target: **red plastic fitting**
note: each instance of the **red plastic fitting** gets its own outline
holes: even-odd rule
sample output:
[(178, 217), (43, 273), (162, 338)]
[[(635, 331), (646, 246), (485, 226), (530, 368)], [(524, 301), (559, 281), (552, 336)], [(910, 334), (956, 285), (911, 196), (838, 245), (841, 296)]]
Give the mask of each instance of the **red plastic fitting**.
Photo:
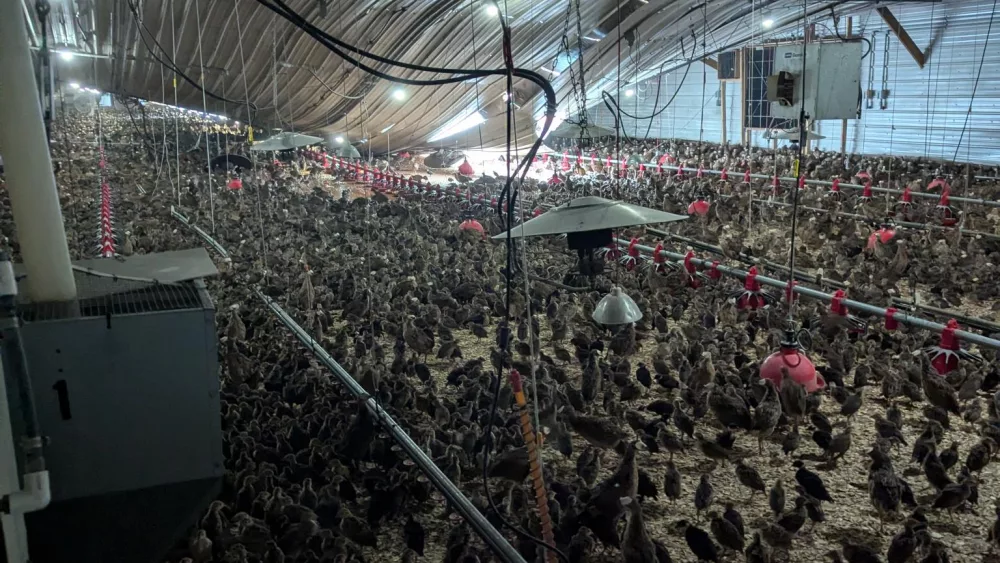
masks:
[(898, 311), (896, 308), (890, 307), (886, 309), (885, 328), (888, 330), (893, 330), (897, 329), (899, 325), (899, 321), (895, 319), (895, 315)]

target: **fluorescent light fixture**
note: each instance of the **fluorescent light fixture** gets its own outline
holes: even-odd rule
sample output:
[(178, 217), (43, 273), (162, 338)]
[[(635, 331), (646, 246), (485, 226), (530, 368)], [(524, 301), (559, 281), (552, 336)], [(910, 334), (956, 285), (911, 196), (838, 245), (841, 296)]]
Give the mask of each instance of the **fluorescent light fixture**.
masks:
[(487, 5), (486, 10), (487, 14), (492, 17), (495, 17), (499, 15), (499, 11), (496, 5), (495, 5), (491, 3)]
[(394, 90), (392, 95), (394, 99), (399, 100), (397, 101), (402, 101), (406, 99), (406, 93), (403, 89), (397, 88), (398, 89)]
[(394, 126), (395, 124), (393, 123), (386, 127), (381, 130), (380, 129), (380, 134), (384, 134), (391, 130)]
[(65, 61), (69, 61), (73, 60), (74, 57), (74, 53), (67, 51), (60, 51), (59, 54), (61, 59)]
[(599, 38), (595, 38), (587, 36), (584, 36), (583, 39), (594, 42), (599, 42), (600, 40)]
[(338, 136), (334, 139), (336, 143), (341, 144), (344, 142), (344, 138), (342, 136)]
[(626, 97), (630, 97), (634, 96), (635, 92), (634, 90), (630, 88), (625, 91), (625, 95)]
[(81, 88), (80, 84), (76, 82), (71, 82), (70, 85), (71, 88), (78, 90)]
[(543, 67), (539, 69), (545, 72), (547, 72), (553, 75), (554, 76), (559, 76), (561, 73), (555, 70)]
[(770, 29), (775, 25), (775, 21), (773, 18), (769, 17), (765, 17), (762, 21), (762, 26), (766, 29)]
[(457, 116), (451, 120), (438, 131), (429, 138), (427, 142), (436, 142), (452, 136), (482, 124), (486, 119), (480, 111), (474, 111), (471, 113)]

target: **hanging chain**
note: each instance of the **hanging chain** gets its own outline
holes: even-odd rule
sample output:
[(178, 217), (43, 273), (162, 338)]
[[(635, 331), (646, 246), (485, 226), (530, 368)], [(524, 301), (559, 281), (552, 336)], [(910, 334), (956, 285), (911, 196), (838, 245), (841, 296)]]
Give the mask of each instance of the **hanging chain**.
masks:
[(888, 100), (890, 92), (888, 88), (889, 60), (889, 33), (888, 29), (885, 33), (883, 49), (882, 86), (881, 84), (880, 99), (880, 109), (884, 110), (888, 108)]
[[(865, 105), (866, 109), (872, 109), (874, 105), (875, 90), (874, 89), (874, 54), (873, 52), (869, 58), (868, 79), (868, 87), (865, 93)], [(872, 49), (873, 51), (876, 44), (876, 33), (872, 31), (871, 36)]]

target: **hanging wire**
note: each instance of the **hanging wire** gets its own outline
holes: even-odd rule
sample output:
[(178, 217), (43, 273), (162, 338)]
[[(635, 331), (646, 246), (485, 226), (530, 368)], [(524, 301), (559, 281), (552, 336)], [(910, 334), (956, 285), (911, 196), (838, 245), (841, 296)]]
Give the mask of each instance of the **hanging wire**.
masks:
[[(176, 111), (178, 104), (177, 81), (177, 69), (172, 69), (173, 73), (172, 82), (173, 89), (174, 109), (175, 155), (176, 174), (178, 183), (178, 188), (176, 194), (177, 205), (180, 206), (182, 185), (181, 180), (180, 165), (180, 161), (179, 116), (180, 112)], [(176, 26), (174, 20), (174, 6), (170, 4), (171, 26), (172, 56), (172, 60), (176, 60), (177, 53), (176, 34)]]
[[(264, 182), (258, 174), (256, 158), (256, 151), (248, 150), (252, 166), (253, 184), (256, 197), (256, 206), (258, 223), (260, 230), (260, 252), (263, 269), (267, 273), (267, 250), (261, 202), (261, 192)], [(239, 0), (234, 0), (234, 10), (236, 21), (239, 46), (239, 52), (241, 65), (240, 72), (244, 87), (247, 112), (247, 123), (248, 131), (252, 131), (254, 114), (251, 110), (248, 85), (246, 75), (246, 66), (243, 45), (243, 32), (240, 19)], [(248, 133), (248, 142), (250, 141)]]
[[(794, 168), (794, 175), (795, 181), (792, 187), (792, 211), (789, 256), (789, 277), (788, 286), (792, 287), (795, 282), (795, 244), (798, 213), (798, 206), (800, 197), (798, 183), (798, 178), (801, 172), (800, 167), (801, 160), (808, 133), (806, 121), (807, 116), (805, 112), (805, 80), (801, 84), (800, 110), (799, 115), (799, 140)], [(787, 318), (788, 330), (794, 330), (794, 316), (796, 299), (788, 299), (788, 314)], [(802, 45), (802, 71), (800, 76), (806, 76), (806, 65), (807, 45), (806, 38), (804, 35)], [(803, 23), (807, 20), (808, 15), (807, 0), (803, 0)]]
[[(216, 229), (214, 215), (214, 191), (211, 167), (211, 163), (209, 135), (209, 131), (205, 128), (206, 156), (206, 172), (207, 186), (210, 202), (210, 216), (212, 233), (215, 234)], [(195, 0), (198, 46), (199, 64), (200, 74), (199, 79), (201, 84), (205, 84), (202, 43), (202, 31), (200, 13), (200, 4), (199, 0)], [(206, 115), (208, 114), (206, 92), (202, 87), (203, 111)]]
[[(975, 80), (968, 108), (952, 162), (957, 164), (957, 157), (971, 117), (986, 55), (997, 5), (997, 1), (993, 0), (992, 7), (983, 47)], [(966, 146), (966, 169), (963, 197), (969, 197), (971, 174), (971, 149), (972, 141), (971, 136)], [(962, 211), (958, 231), (961, 235), (967, 216), (967, 202), (962, 202)], [(977, 3), (977, 16), (981, 10), (981, 3)], [(975, 44), (978, 46), (978, 37)]]

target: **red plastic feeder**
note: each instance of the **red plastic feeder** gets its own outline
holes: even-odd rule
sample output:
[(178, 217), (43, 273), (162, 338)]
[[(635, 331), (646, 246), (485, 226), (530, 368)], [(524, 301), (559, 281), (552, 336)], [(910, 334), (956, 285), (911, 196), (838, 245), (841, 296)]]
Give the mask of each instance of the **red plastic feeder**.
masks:
[(627, 255), (622, 260), (622, 262), (627, 271), (633, 271), (638, 263), (641, 261), (641, 255), (637, 246), (640, 241), (636, 238), (632, 238), (627, 248)]
[(562, 183), (562, 179), (558, 176), (556, 172), (554, 170), (552, 177), (547, 181), (551, 185), (557, 185)]
[(751, 182), (751, 173), (749, 169), (747, 169), (744, 174), (743, 179), (743, 183), (748, 184), (752, 183)]
[(561, 170), (565, 172), (569, 171), (571, 167), (568, 155), (564, 153), (561, 161), (560, 166)]
[(227, 184), (227, 188), (231, 190), (241, 190), (243, 187), (242, 179), (238, 178), (232, 178)]
[(481, 223), (474, 219), (468, 219), (464, 221), (459, 225), (459, 231), (467, 231), (471, 230), (479, 233), (485, 238), (486, 235), (485, 230)]
[(866, 203), (872, 199), (873, 195), (872, 184), (869, 179), (865, 184), (862, 192), (862, 196), (860, 198), (861, 202)]
[(698, 274), (697, 269), (693, 262), (695, 256), (693, 251), (688, 251), (683, 260), (683, 266), (688, 276), (688, 283), (689, 287), (696, 289), (701, 286), (701, 280)]
[(720, 179), (725, 181), (729, 179), (728, 172), (726, 168), (722, 168), (720, 176)]
[(955, 333), (959, 328), (958, 322), (954, 319), (950, 319), (941, 333), (939, 344), (925, 349), (930, 358), (930, 363), (940, 375), (945, 375), (957, 368), (960, 359), (964, 359), (976, 361), (982, 361), (980, 357), (960, 349), (959, 340)]
[(895, 229), (888, 225), (882, 225), (879, 229), (875, 231), (868, 237), (867, 250), (872, 251), (874, 250), (877, 244), (888, 244), (895, 237), (896, 233)]
[(825, 388), (826, 384), (822, 376), (817, 374), (815, 367), (809, 358), (802, 353), (794, 343), (784, 342), (779, 351), (772, 354), (761, 363), (760, 370), (760, 377), (769, 380), (774, 383), (779, 389), (783, 381), (782, 368), (786, 368), (791, 379), (804, 386), (807, 392), (811, 393)]
[(958, 222), (958, 218), (954, 210), (950, 205), (950, 191), (946, 184), (946, 186), (942, 192), (941, 197), (936, 207), (937, 214), (941, 221), (942, 225), (947, 226), (955, 226)]
[(471, 176), (475, 173), (473, 168), (470, 164), (466, 158), (458, 168), (459, 173), (466, 176)]
[(830, 192), (828, 195), (839, 197), (841, 193), (840, 188), (840, 177), (834, 178), (832, 184)]
[(767, 305), (768, 301), (761, 289), (761, 285), (757, 278), (758, 272), (755, 265), (748, 270), (744, 285), (744, 289), (736, 293), (736, 304), (738, 309), (743, 310), (747, 309), (756, 310), (761, 308)]
[(700, 196), (697, 200), (688, 205), (687, 211), (689, 215), (694, 215), (703, 216), (707, 215), (710, 209), (710, 203)]

